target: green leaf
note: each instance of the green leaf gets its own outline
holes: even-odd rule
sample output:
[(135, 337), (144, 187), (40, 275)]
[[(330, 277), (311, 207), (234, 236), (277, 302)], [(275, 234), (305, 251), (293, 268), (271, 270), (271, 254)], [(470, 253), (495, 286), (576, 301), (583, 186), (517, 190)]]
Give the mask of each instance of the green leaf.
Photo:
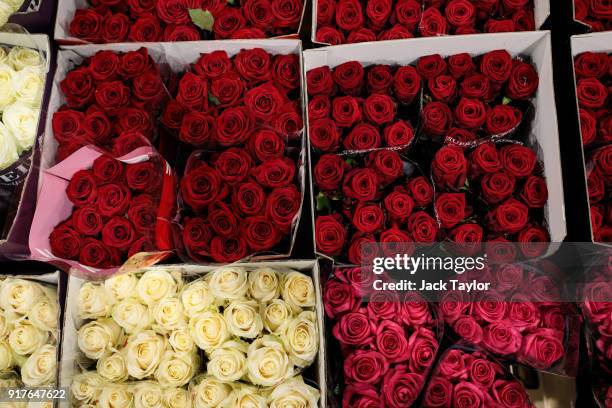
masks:
[(221, 103), (220, 102), (217, 97), (213, 95), (213, 94), (209, 92), (208, 97), (209, 102), (210, 102), (216, 106), (217, 106)]
[(358, 164), (356, 160), (352, 158), (347, 158), (346, 161), (347, 164), (352, 167), (356, 166)]
[(503, 100), (503, 104), (506, 105), (510, 104), (512, 101), (513, 100), (508, 97), (504, 97)]
[(327, 196), (321, 192), (317, 195), (316, 200), (316, 206), (317, 212), (322, 212), (326, 210), (328, 211), (326, 212), (331, 212), (331, 204)]
[(211, 31), (214, 23), (214, 17), (211, 12), (207, 10), (197, 9), (189, 9), (189, 14), (192, 21), (195, 25), (202, 29), (207, 31)]
[(227, 4), (234, 5), (235, 5), (236, 1), (234, 0), (227, 0)]

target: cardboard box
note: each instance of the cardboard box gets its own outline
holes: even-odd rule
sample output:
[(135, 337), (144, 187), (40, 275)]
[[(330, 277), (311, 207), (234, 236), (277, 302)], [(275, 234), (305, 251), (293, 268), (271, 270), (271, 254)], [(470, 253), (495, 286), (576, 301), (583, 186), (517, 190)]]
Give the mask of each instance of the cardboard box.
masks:
[[(534, 150), (544, 165), (544, 173), (547, 183), (549, 199), (544, 211), (552, 242), (562, 242), (566, 235), (566, 227), (557, 117), (554, 94), (551, 36), (549, 31), (535, 32), (487, 34), (412, 39), (378, 42), (374, 48), (370, 43), (352, 44), (308, 50), (304, 52), (304, 72), (320, 66), (335, 67), (345, 62), (357, 60), (365, 66), (376, 64), (389, 64), (406, 65), (414, 63), (421, 57), (436, 53), (446, 56), (466, 52), (474, 56), (481, 55), (493, 50), (506, 49), (513, 57), (521, 55), (530, 57), (539, 74), (539, 88), (533, 100), (535, 110), (532, 124), (528, 138), (528, 143)], [(315, 207), (313, 202), (312, 209), (313, 233), (315, 229)], [(313, 183), (311, 178), (310, 189), (313, 197)]]
[[(233, 266), (242, 266), (247, 268), (256, 267), (288, 268), (299, 271), (312, 277), (315, 289), (316, 303), (315, 310), (317, 315), (319, 336), (319, 346), (318, 355), (313, 365), (315, 369), (315, 380), (321, 393), (319, 408), (326, 408), (326, 388), (325, 365), (326, 358), (325, 353), (325, 341), (324, 314), (321, 288), (319, 264), (316, 260), (290, 260), (288, 261), (249, 263), (243, 263), (233, 264)], [(79, 288), (87, 281), (71, 276), (68, 282), (63, 330), (63, 338), (61, 350), (60, 375), (60, 387), (70, 387), (73, 377), (81, 371), (77, 364), (80, 353), (77, 343), (77, 331), (84, 324), (84, 320), (78, 318), (76, 307)], [(185, 264), (181, 265), (156, 266), (147, 269), (161, 269), (181, 272), (185, 279), (194, 280), (206, 273), (215, 270), (218, 266), (209, 266)], [(69, 401), (62, 401), (58, 407), (70, 407)]]

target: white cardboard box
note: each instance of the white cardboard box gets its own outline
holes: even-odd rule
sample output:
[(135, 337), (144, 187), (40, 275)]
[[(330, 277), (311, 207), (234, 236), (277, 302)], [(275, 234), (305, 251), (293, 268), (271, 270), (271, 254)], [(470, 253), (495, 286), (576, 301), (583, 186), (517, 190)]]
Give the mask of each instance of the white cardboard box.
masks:
[[(550, 0), (534, 0), (534, 7), (535, 5), (534, 13), (535, 25), (537, 29), (540, 29), (550, 15)], [(317, 44), (326, 45), (330, 44), (323, 43), (316, 41), (317, 25), (317, 12), (318, 0), (312, 0), (312, 24), (311, 39), (313, 43)], [(57, 30), (56, 32), (56, 39), (57, 37)]]
[[(367, 66), (374, 64), (386, 64), (407, 65), (415, 63), (420, 57), (438, 53), (444, 57), (459, 53), (466, 52), (474, 56), (481, 55), (493, 50), (506, 49), (513, 57), (522, 55), (530, 57), (539, 74), (539, 88), (534, 98), (535, 113), (528, 137), (528, 142), (543, 162), (549, 195), (549, 199), (544, 211), (552, 242), (562, 242), (566, 235), (566, 227), (558, 127), (554, 93), (551, 36), (548, 30), (538, 32), (503, 33), (423, 38), (378, 42), (373, 48), (371, 43), (351, 44), (308, 50), (304, 51), (304, 74), (315, 67), (326, 66), (335, 67), (343, 63), (356, 60)], [(315, 230), (315, 210), (313, 202), (312, 209), (313, 233)], [(312, 177), (310, 183), (311, 197), (313, 193)]]
[[(326, 408), (326, 379), (325, 364), (326, 358), (325, 354), (326, 348), (325, 341), (324, 312), (322, 296), (319, 263), (315, 260), (290, 260), (282, 261), (232, 264), (232, 266), (242, 266), (247, 268), (258, 267), (287, 268), (299, 271), (312, 277), (315, 290), (316, 302), (315, 310), (317, 315), (319, 336), (319, 348), (317, 357), (314, 363), (318, 387), (321, 393), (319, 408)], [(68, 281), (63, 330), (63, 339), (61, 349), (60, 376), (60, 387), (70, 387), (74, 376), (80, 372), (77, 363), (80, 353), (77, 343), (77, 329), (83, 325), (84, 320), (78, 318), (76, 308), (79, 289), (86, 281), (77, 277), (71, 276)], [(181, 272), (187, 279), (194, 280), (206, 273), (215, 270), (219, 266), (209, 266), (184, 264), (179, 265), (155, 266), (147, 269), (162, 269)], [(67, 400), (58, 405), (63, 408), (71, 406)]]

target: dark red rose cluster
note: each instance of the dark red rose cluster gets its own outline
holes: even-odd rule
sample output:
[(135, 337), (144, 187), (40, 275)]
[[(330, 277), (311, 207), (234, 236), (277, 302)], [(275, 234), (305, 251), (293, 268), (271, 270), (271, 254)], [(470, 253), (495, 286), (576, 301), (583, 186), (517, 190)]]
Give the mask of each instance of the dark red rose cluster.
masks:
[(430, 370), (435, 360), (441, 335), (438, 322), (432, 311), (432, 306), (426, 302), (416, 293), (409, 293), (400, 301), (399, 297), (381, 292), (372, 294), (368, 303), (362, 303), (362, 292), (367, 273), (359, 268), (338, 269), (334, 270), (334, 276), (326, 283), (323, 296), (326, 313), (332, 324), (332, 333), (339, 343), (342, 351), (344, 372), (343, 399), (343, 407), (380, 407), (399, 408), (412, 406), (420, 394)]
[(429, 138), (443, 138), (461, 144), (468, 144), (479, 139), (495, 137), (510, 137), (525, 117), (525, 101), (529, 101), (537, 91), (539, 82), (538, 73), (532, 64), (519, 58), (514, 58), (505, 50), (495, 50), (475, 58), (466, 53), (457, 54), (444, 59), (438, 54), (420, 58), (417, 64), (417, 69), (425, 81), (425, 100), (421, 116), (423, 132)]
[(138, 147), (148, 145), (148, 140), (152, 140), (156, 131), (156, 114), (159, 106), (167, 96), (158, 67), (148, 54), (146, 47), (135, 51), (120, 53), (109, 51), (99, 51), (93, 56), (85, 60), (83, 64), (69, 72), (59, 84), (66, 103), (53, 115), (52, 124), (54, 136), (58, 144), (56, 158), (59, 162), (83, 146), (92, 144), (107, 150), (116, 158), (126, 154)]
[(413, 141), (415, 134), (414, 127), (417, 123), (411, 123), (411, 114), (420, 104), (421, 76), (413, 66), (374, 65), (367, 67), (356, 61), (350, 61), (331, 69), (325, 66), (310, 70), (307, 74), (307, 86), (309, 98), (308, 109), (311, 146), (323, 152), (334, 152), (340, 149), (352, 151), (372, 149), (382, 147), (406, 147)]
[(425, 392), (422, 406), (427, 408), (444, 407), (478, 408), (483, 407), (505, 407), (528, 408), (534, 407), (529, 398), (522, 384), (515, 378), (501, 365), (483, 352), (459, 345), (452, 347), (446, 351), (437, 364)]
[(229, 39), (264, 38), (297, 33), (301, 20), (304, 4), (302, 0), (240, 0), (236, 1), (214, 0), (129, 0), (125, 1), (109, 0), (92, 0), (90, 7), (76, 10), (69, 26), (69, 33), (74, 37), (93, 43), (196, 41), (210, 39)]
[(586, 52), (576, 57), (574, 63), (575, 73), (577, 81), (577, 91), (582, 139), (585, 153), (591, 220), (594, 240), (600, 242), (612, 242), (612, 208), (609, 204), (612, 184), (612, 98), (610, 91), (612, 84), (612, 56), (605, 53), (598, 53)]
[(612, 375), (612, 301), (612, 284), (610, 280), (610, 273), (608, 269), (604, 273), (594, 279), (585, 285), (581, 306), (588, 330), (588, 339), (591, 343), (592, 357), (593, 364), (596, 369), (608, 375)]
[(316, 245), (319, 252), (330, 256), (346, 259), (353, 264), (360, 264), (377, 255), (380, 248), (372, 244), (380, 242), (385, 244), (383, 250), (391, 251), (400, 250), (395, 244), (401, 245), (410, 242), (434, 242), (437, 238), (438, 224), (434, 217), (431, 206), (434, 196), (434, 191), (428, 179), (420, 175), (413, 169), (411, 174), (405, 173), (405, 168), (415, 165), (404, 160), (397, 151), (383, 149), (356, 156), (345, 156), (337, 154), (323, 154), (313, 168), (313, 180), (319, 193), (316, 197), (318, 214), (315, 224)]
[(612, 3), (606, 0), (574, 0), (574, 11), (576, 20), (580, 21), (590, 26), (592, 31), (596, 32), (612, 30)]
[[(530, 31), (535, 29), (533, 0), (439, 0), (433, 1), (413, 0), (316, 0), (317, 22), (316, 41), (335, 45), (343, 43), (351, 43), (458, 34), (488, 33), (499, 32)], [(594, 2), (605, 3), (605, 0), (590, 0)]]
[(118, 267), (134, 254), (155, 249), (155, 228), (163, 179), (163, 165), (154, 158), (143, 162), (132, 164), (125, 164), (107, 155), (103, 155), (95, 160), (91, 169), (77, 171), (72, 177), (66, 189), (66, 195), (74, 207), (71, 216), (56, 226), (49, 237), (52, 253), (59, 258), (78, 261), (82, 265), (98, 268)]

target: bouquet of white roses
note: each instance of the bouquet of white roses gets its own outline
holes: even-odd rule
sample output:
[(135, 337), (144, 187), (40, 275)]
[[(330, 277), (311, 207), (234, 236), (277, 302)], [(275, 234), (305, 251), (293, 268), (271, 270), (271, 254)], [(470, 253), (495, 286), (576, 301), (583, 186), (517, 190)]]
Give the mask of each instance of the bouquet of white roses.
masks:
[(56, 383), (58, 325), (58, 301), (56, 288), (30, 280), (8, 277), (0, 277), (0, 387), (4, 387), (4, 383), (10, 384), (14, 383), (19, 386), (38, 387), (50, 386)]
[(72, 383), (72, 396), (76, 406), (127, 407), (163, 406), (168, 407), (288, 407), (295, 403), (305, 407), (316, 407), (320, 395), (317, 390), (305, 384), (299, 373), (314, 362), (319, 349), (319, 332), (315, 307), (315, 288), (311, 277), (296, 271), (259, 267), (248, 270), (243, 267), (232, 266), (216, 269), (189, 283), (184, 282), (180, 274), (157, 268), (138, 274), (121, 274), (100, 283), (86, 282), (80, 287), (77, 300), (77, 316), (87, 322), (78, 329), (77, 340), (79, 349), (86, 358), (82, 365), (89, 370), (76, 376)]

